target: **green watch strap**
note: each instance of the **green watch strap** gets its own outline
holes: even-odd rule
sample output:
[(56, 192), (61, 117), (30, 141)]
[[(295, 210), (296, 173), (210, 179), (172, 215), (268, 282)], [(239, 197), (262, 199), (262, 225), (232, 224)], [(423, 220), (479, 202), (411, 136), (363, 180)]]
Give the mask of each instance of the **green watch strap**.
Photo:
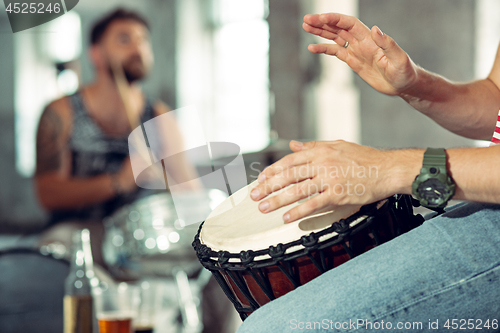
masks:
[[(412, 192), (424, 207), (437, 211), (441, 213), (448, 202), (455, 192), (455, 185), (452, 178), (448, 173), (447, 166), (447, 155), (444, 148), (429, 148), (425, 151), (424, 155), (422, 167), (419, 174), (415, 179), (412, 185)], [(436, 192), (434, 187), (436, 184), (435, 182), (441, 183), (440, 189)], [(434, 184), (429, 183), (423, 188), (420, 186), (431, 180), (435, 181)], [(430, 192), (433, 196), (427, 196)]]
[(428, 148), (424, 154), (423, 163), (423, 167), (433, 166), (436, 167), (446, 167), (446, 153), (444, 148)]

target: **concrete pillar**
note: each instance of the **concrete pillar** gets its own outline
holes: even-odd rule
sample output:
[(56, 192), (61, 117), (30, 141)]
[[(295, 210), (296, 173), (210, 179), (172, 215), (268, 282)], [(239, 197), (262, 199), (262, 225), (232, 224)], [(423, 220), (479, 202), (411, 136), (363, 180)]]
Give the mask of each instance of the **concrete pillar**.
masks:
[[(418, 1), (406, 0), (359, 0), (359, 17), (369, 27), (377, 25), (386, 33), (395, 39), (398, 43), (412, 58), (415, 62), (425, 68), (438, 73), (452, 80), (462, 81), (474, 79), (475, 55), (475, 1), (467, 0), (422, 0)], [(441, 147), (474, 146), (475, 142), (455, 135), (440, 127), (428, 118), (413, 109), (399, 98), (381, 95), (357, 77), (356, 82), (360, 89), (361, 125), (361, 142), (366, 145), (381, 147)]]
[(36, 201), (34, 196), (32, 180), (20, 176), (15, 167), (15, 116), (14, 95), (15, 69), (14, 38), (6, 15), (0, 15), (0, 55), (0, 102), (0, 148), (0, 232), (9, 231), (29, 231), (41, 227), (44, 223), (44, 216)]
[(300, 54), (302, 44), (301, 40), (303, 32), (301, 24), (303, 14), (301, 0), (274, 0), (269, 2), (269, 14), (268, 19), (270, 35), (269, 66), (270, 89), (274, 98), (274, 112), (271, 116), (271, 128), (276, 131), (279, 137), (283, 139), (299, 139), (306, 136), (305, 129), (304, 105), (303, 90), (305, 86)]
[[(321, 72), (315, 88), (317, 120), (317, 139), (329, 141), (339, 139), (359, 143), (360, 139), (359, 96), (358, 88), (354, 84), (354, 72), (343, 62), (334, 57), (327, 55), (314, 55), (320, 61), (321, 67)], [(337, 0), (315, 0), (313, 13), (320, 13), (337, 12), (349, 15), (357, 16), (358, 12), (358, 0), (349, 1)], [(312, 43), (333, 43), (333, 42), (320, 37), (315, 37)]]

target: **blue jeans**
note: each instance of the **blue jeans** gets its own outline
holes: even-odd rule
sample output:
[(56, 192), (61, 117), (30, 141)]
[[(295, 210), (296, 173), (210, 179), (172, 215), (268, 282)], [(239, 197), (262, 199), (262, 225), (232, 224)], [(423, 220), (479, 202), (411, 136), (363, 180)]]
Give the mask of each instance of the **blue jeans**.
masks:
[(237, 333), (292, 332), (468, 332), (476, 331), (483, 332), (500, 331), (500, 205), (491, 205), (476, 203), (464, 203), (455, 206), (442, 215), (427, 221), (421, 226), (393, 240), (375, 248), (318, 277), (306, 284), (258, 309), (245, 320)]

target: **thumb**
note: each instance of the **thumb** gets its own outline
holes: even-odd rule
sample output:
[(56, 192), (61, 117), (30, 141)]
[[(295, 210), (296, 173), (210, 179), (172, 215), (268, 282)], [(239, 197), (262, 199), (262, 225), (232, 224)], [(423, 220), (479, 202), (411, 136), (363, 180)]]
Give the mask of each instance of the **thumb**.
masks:
[(376, 44), (378, 46), (382, 49), (387, 58), (391, 60), (396, 60), (400, 59), (405, 56), (405, 53), (394, 40), (394, 39), (387, 35), (382, 32), (379, 27), (373, 26), (371, 30), (371, 34), (372, 38)]
[(303, 143), (298, 141), (292, 140), (291, 140), (289, 145), (292, 151), (297, 152), (304, 150), (310, 149), (315, 147), (315, 146), (319, 144), (319, 142), (317, 141), (312, 141)]
[(291, 140), (289, 144), (290, 149), (294, 152), (296, 152), (300, 151), (304, 149), (304, 144), (301, 142), (295, 140)]

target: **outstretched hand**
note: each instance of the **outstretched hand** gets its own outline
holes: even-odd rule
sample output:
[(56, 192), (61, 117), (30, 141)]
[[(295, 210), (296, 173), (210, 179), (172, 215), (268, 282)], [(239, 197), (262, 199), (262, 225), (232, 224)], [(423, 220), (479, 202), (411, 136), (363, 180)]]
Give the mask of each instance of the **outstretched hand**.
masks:
[[(391, 96), (403, 93), (410, 88), (417, 77), (416, 66), (402, 48), (390, 37), (382, 32), (378, 27), (374, 26), (371, 30), (358, 19), (354, 17), (336, 13), (309, 15), (304, 16), (303, 29), (307, 32), (333, 41), (337, 44), (311, 44), (308, 48), (311, 53), (323, 53), (335, 56), (349, 65), (358, 75), (375, 89), (380, 92)], [(343, 47), (348, 42), (348, 47)]]

